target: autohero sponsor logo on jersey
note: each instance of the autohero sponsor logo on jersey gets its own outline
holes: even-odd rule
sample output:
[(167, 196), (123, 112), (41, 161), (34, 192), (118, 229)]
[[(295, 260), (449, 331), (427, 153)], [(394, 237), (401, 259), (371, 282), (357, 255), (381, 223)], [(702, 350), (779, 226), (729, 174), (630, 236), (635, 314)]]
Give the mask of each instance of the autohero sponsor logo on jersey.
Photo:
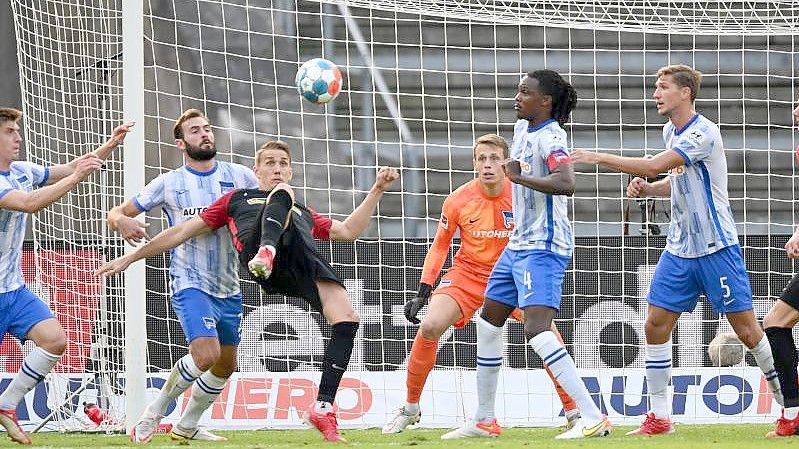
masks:
[(208, 207), (190, 207), (188, 208), (183, 208), (182, 211), (182, 215), (184, 218), (187, 217), (192, 217), (199, 216), (200, 214), (208, 209)]
[(513, 231), (506, 229), (500, 230), (474, 230), (470, 231), (470, 234), (475, 237), (484, 238), (508, 238)]

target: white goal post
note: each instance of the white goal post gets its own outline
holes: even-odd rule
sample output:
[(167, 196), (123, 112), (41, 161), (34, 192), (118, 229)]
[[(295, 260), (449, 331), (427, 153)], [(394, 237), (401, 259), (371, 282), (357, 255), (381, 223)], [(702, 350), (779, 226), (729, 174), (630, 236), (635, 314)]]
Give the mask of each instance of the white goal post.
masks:
[[(62, 163), (97, 146), (122, 119), (138, 121), (133, 133), (100, 173), (35, 218), (24, 261), (27, 282), (51, 304), (69, 333), (70, 350), (52, 375), (24, 402), (24, 426), (63, 430), (94, 429), (78, 405), (97, 401), (114, 419), (99, 430), (118, 430), (131, 424), (188, 346), (169, 303), (167, 255), (131, 267), (124, 276), (100, 280), (90, 275), (99, 262), (131, 249), (105, 226), (106, 212), (157, 176), (182, 164), (170, 130), (181, 111), (194, 107), (204, 110), (214, 124), (220, 159), (252, 166), (255, 149), (270, 138), (291, 144), (295, 184), (303, 200), (323, 214), (342, 219), (363, 199), (380, 165), (398, 166), (403, 177), (382, 201), (365, 237), (352, 244), (319, 243), (345, 281), (362, 322), (355, 349), (337, 401), (343, 428), (380, 426), (404, 399), (406, 357), (417, 328), (402, 317), (402, 304), (415, 293), (424, 256), (433, 236), (444, 197), (474, 176), (470, 152), (475, 138), (490, 131), (510, 138), (515, 115), (511, 104), (521, 74), (545, 67), (562, 73), (577, 89), (578, 103), (566, 128), (571, 146), (636, 156), (662, 151), (662, 121), (651, 102), (655, 71), (662, 65), (685, 62), (705, 73), (696, 108), (720, 125), (728, 154), (730, 198), (753, 287), (756, 313), (761, 319), (794, 270), (780, 249), (793, 229), (798, 188), (794, 180), (796, 142), (791, 114), (797, 95), (799, 8), (793, 1), (553, 0), (548, 1), (430, 0), (395, 1), (227, 0), (12, 0), (23, 101), (27, 159), (42, 164)], [(625, 199), (626, 175), (578, 167), (577, 192), (570, 204), (577, 249), (565, 281), (562, 308), (556, 321), (589, 387), (615, 423), (634, 423), (645, 406), (643, 374), (643, 323), (649, 279), (664, 243), (668, 202)], [(301, 425), (298, 412), (313, 398), (328, 326), (300, 300), (265, 295), (244, 275), (244, 312), (237, 373), (203, 422), (218, 428), (291, 428)], [(675, 419), (683, 423), (772, 421), (775, 412), (758, 371), (749, 357), (736, 367), (710, 368), (705, 347), (716, 334), (730, 329), (705, 303), (682, 318), (675, 332)], [(560, 407), (536, 355), (525, 345), (520, 324), (509, 323), (497, 412), (506, 425), (558, 425)], [(453, 427), (474, 410), (475, 329), (472, 323), (442, 337), (436, 367), (422, 397), (423, 426)], [(333, 60), (344, 72), (343, 93), (326, 107), (312, 105), (299, 97), (292, 82), (299, 64), (316, 56)], [(13, 376), (28, 347), (7, 341), (0, 348), (0, 383)], [(167, 225), (159, 210), (146, 215), (153, 234)], [(187, 400), (183, 397), (170, 406), (165, 422), (175, 422)]]

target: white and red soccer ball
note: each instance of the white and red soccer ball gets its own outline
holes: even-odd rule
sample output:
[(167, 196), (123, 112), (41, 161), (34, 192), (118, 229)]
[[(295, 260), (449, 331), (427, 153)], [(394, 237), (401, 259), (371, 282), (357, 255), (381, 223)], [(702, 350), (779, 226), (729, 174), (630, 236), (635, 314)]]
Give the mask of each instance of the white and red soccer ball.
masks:
[(328, 60), (320, 58), (316, 58), (305, 62), (299, 69), (295, 78), (295, 84), (298, 91), (304, 98), (313, 103), (318, 104), (322, 104), (327, 103), (335, 98), (340, 92), (342, 85), (342, 76), (341, 72), (335, 64)]

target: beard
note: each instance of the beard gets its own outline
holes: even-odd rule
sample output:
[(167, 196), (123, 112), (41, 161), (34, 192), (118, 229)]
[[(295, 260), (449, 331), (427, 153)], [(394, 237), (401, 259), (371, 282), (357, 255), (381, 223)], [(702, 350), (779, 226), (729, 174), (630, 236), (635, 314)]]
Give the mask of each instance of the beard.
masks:
[(193, 146), (187, 143), (186, 144), (186, 154), (192, 159), (198, 161), (206, 161), (214, 158), (217, 152), (216, 148), (212, 146), (208, 149), (197, 146)]

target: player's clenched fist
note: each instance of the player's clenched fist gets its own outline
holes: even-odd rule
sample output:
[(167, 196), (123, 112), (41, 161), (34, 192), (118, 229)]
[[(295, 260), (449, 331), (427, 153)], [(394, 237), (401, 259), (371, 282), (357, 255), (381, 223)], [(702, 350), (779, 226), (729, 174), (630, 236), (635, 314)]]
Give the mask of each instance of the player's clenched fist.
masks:
[(799, 236), (795, 232), (790, 239), (786, 242), (785, 247), (786, 252), (788, 257), (792, 259), (796, 259), (799, 258)]
[(649, 189), (650, 185), (645, 179), (638, 177), (634, 177), (630, 182), (627, 187), (627, 196), (631, 198), (635, 198), (649, 195)]
[(383, 167), (378, 171), (374, 187), (375, 188), (381, 191), (386, 191), (390, 186), (399, 176), (399, 172), (395, 168), (389, 167)]

